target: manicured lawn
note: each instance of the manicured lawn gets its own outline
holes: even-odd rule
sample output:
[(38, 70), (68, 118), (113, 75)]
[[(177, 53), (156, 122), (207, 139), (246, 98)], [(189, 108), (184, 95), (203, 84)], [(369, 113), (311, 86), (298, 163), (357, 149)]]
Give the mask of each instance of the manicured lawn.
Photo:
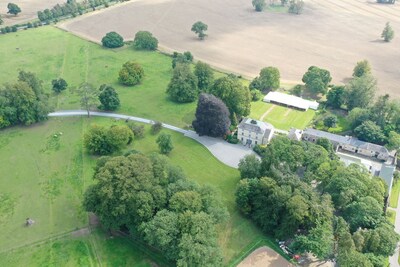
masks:
[(10, 252), (0, 253), (0, 266), (16, 267), (23, 266), (117, 266), (127, 266), (150, 267), (152, 262), (157, 262), (161, 266), (165, 266), (162, 261), (160, 263), (158, 258), (153, 258), (139, 247), (125, 238), (117, 237), (110, 238), (102, 231), (96, 230), (89, 235), (78, 237), (69, 236), (58, 240), (48, 241), (44, 243), (23, 248)]
[[(106, 49), (97, 44), (92, 43), (50, 26), (34, 29), (0, 36), (1, 49), (0, 53), (0, 82), (14, 82), (17, 78), (18, 70), (22, 69), (36, 73), (44, 82), (45, 89), (52, 95), (52, 102), (56, 110), (65, 109), (76, 109), (80, 107), (78, 97), (73, 90), (81, 83), (86, 81), (98, 88), (102, 84), (107, 83), (116, 88), (121, 100), (121, 108), (117, 112), (161, 121), (182, 127), (190, 124), (193, 119), (196, 103), (182, 104), (177, 104), (168, 100), (165, 91), (172, 75), (171, 58), (158, 52), (146, 52), (136, 51), (130, 47), (126, 47), (116, 50)], [(125, 87), (118, 84), (118, 73), (122, 64), (129, 60), (134, 60), (143, 66), (145, 73), (145, 78), (141, 84), (133, 87)], [(58, 96), (52, 94), (51, 89), (51, 80), (62, 76), (68, 82), (69, 88)]]
[(389, 221), (390, 222), (394, 225), (395, 222), (396, 212), (391, 210), (388, 210), (387, 213), (387, 217)]
[(397, 208), (399, 196), (400, 188), (400, 182), (397, 178), (396, 180), (394, 180), (390, 197), (390, 201), (389, 203), (390, 207)]
[(311, 110), (304, 111), (300, 111), (273, 104), (267, 103), (260, 101), (252, 102), (251, 113), (248, 117), (259, 119), (268, 111), (263, 120), (264, 121), (272, 124), (275, 128), (283, 130), (288, 130), (292, 127), (299, 129), (303, 129), (307, 127), (310, 123), (315, 115), (315, 111)]

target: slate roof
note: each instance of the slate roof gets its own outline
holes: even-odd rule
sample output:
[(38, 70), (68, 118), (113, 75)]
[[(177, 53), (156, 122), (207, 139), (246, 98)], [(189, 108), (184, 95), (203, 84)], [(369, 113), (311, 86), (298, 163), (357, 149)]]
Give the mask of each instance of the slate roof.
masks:
[(304, 130), (304, 133), (321, 138), (326, 138), (332, 142), (336, 142), (337, 143), (350, 145), (358, 148), (363, 149), (369, 150), (381, 153), (385, 153), (389, 154), (388, 150), (383, 146), (362, 141), (356, 138), (348, 136), (343, 136), (334, 134), (327, 132), (309, 128), (308, 128)]
[[(252, 132), (259, 134), (263, 134), (269, 136), (269, 135), (274, 128), (271, 124), (263, 122), (249, 118), (244, 118), (239, 125), (238, 128)], [(254, 122), (256, 123), (252, 123), (252, 121)]]

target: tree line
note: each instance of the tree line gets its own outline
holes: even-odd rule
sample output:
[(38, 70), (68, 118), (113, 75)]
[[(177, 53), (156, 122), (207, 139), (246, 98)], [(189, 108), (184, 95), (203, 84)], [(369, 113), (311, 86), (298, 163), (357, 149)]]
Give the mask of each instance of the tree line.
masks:
[(84, 198), (84, 206), (87, 211), (95, 213), (99, 218), (103, 226), (108, 229), (128, 229), (130, 234), (141, 239), (149, 245), (160, 250), (167, 259), (173, 262), (178, 266), (221, 266), (222, 262), (221, 252), (217, 242), (216, 225), (226, 220), (230, 216), (222, 203), (219, 193), (209, 186), (201, 186), (187, 179), (181, 169), (170, 164), (166, 157), (159, 155), (145, 156), (139, 153), (134, 153), (123, 156), (98, 158), (93, 179), (97, 182), (86, 190)]
[(331, 144), (327, 139), (320, 139), (316, 144), (291, 140), (283, 135), (273, 139), (261, 154), (261, 160), (253, 156), (248, 156), (241, 160), (239, 167), (242, 179), (238, 185), (236, 193), (236, 202), (240, 210), (257, 224), (263, 232), (280, 240), (293, 240), (289, 246), (298, 253), (310, 252), (321, 259), (336, 259), (341, 266), (383, 266), (384, 259), (394, 253), (399, 237), (394, 228), (388, 221), (384, 213), (385, 199), (388, 195), (386, 183), (381, 179), (370, 175), (368, 171), (357, 165), (351, 165), (347, 167), (341, 162), (336, 157)]

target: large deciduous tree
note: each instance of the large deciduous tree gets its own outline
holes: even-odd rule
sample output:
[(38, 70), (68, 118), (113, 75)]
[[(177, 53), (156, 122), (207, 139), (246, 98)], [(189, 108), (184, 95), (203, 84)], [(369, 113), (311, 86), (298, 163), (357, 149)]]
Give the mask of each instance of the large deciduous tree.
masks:
[(242, 179), (247, 178), (259, 178), (261, 173), (261, 163), (260, 159), (256, 157), (257, 156), (253, 154), (251, 155), (247, 155), (239, 161), (239, 168), (240, 174)]
[(200, 21), (198, 21), (192, 25), (191, 31), (192, 31), (197, 34), (200, 40), (202, 40), (208, 35), (204, 33), (207, 31), (208, 27), (208, 25)]
[(303, 76), (302, 80), (310, 91), (316, 94), (321, 93), (321, 94), (325, 94), (327, 90), (328, 85), (332, 79), (329, 71), (324, 69), (319, 68), (315, 66), (311, 66), (308, 70)]
[(232, 75), (228, 75), (230, 76), (223, 77), (216, 80), (213, 85), (209, 90), (209, 92), (219, 98), (225, 103), (229, 110), (231, 115), (231, 121), (234, 121), (233, 117), (239, 117), (246, 116), (250, 114), (251, 100), (251, 95), (249, 89), (243, 85), (239, 79)]
[(383, 144), (386, 142), (386, 138), (380, 127), (375, 123), (371, 121), (367, 120), (368, 121), (365, 121), (360, 125), (354, 129), (354, 132), (357, 137), (361, 140), (368, 142), (379, 144)]
[(98, 96), (99, 92), (91, 84), (87, 83), (84, 83), (79, 86), (77, 92), (80, 97), (81, 106), (87, 111), (88, 117), (90, 116), (90, 110), (98, 105)]
[(229, 111), (225, 104), (219, 99), (213, 95), (209, 94), (201, 94), (199, 98), (197, 108), (195, 113), (196, 119), (192, 123), (194, 130), (200, 135), (206, 135), (214, 137), (221, 137), (225, 135), (229, 130), (230, 124)]
[(139, 84), (142, 80), (144, 76), (144, 71), (142, 67), (137, 63), (133, 61), (127, 61), (122, 67), (122, 68), (119, 73), (119, 82), (123, 84), (123, 85), (132, 86)]
[(335, 86), (328, 92), (327, 97), (327, 105), (333, 108), (339, 109), (340, 108), (346, 103), (346, 91), (344, 86)]
[(100, 91), (99, 96), (99, 100), (101, 104), (100, 104), (98, 108), (104, 110), (114, 111), (115, 110), (120, 106), (120, 101), (118, 95), (118, 94), (114, 88), (109, 85), (105, 84), (104, 84), (100, 86), (99, 91)]
[(7, 8), (8, 8), (8, 12), (6, 13), (11, 14), (12, 14), (16, 16), (17, 14), (21, 12), (21, 10), (19, 6), (17, 4), (13, 3), (8, 3)]
[(195, 66), (194, 74), (195, 74), (198, 80), (198, 86), (199, 90), (204, 91), (208, 89), (212, 83), (214, 78), (214, 76), (213, 71), (209, 65), (200, 61), (198, 61)]
[(195, 101), (197, 99), (199, 91), (198, 92), (197, 81), (198, 83), (196, 76), (192, 73), (188, 64), (178, 64), (174, 69), (173, 75), (167, 89), (167, 93), (173, 101), (181, 103), (186, 103)]
[(255, 78), (252, 82), (252, 89), (257, 89), (261, 91), (265, 91), (265, 90), (269, 91), (278, 89), (280, 85), (280, 74), (279, 69), (278, 69), (274, 67), (267, 67), (262, 69), (261, 70), (259, 76)]
[(109, 48), (116, 48), (121, 47), (125, 44), (124, 43), (123, 37), (116, 32), (109, 32), (103, 37), (101, 41), (103, 46)]
[(158, 46), (158, 41), (150, 32), (146, 31), (140, 31), (136, 33), (135, 36), (133, 43), (134, 48), (140, 50), (156, 50)]
[(354, 78), (346, 85), (347, 97), (347, 106), (350, 111), (356, 107), (365, 108), (372, 104), (375, 94), (377, 90), (377, 83), (375, 78), (371, 75), (362, 75), (364, 76)]

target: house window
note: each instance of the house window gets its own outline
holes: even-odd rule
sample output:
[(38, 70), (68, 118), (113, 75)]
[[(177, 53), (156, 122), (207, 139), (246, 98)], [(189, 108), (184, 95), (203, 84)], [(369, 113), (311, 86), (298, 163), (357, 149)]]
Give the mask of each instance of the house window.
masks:
[(241, 141), (243, 141), (243, 137), (242, 136)]
[(255, 145), (257, 145), (257, 141), (255, 141)]

